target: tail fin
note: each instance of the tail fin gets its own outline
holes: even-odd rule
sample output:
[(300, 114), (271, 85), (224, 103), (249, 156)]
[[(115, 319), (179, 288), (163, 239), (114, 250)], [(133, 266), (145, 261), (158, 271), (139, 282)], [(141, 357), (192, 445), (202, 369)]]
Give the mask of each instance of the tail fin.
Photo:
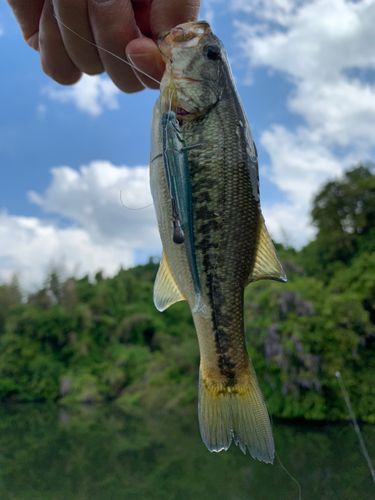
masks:
[(204, 443), (211, 452), (218, 452), (228, 449), (233, 439), (236, 445), (246, 454), (246, 445), (253, 458), (269, 463), (273, 463), (274, 457), (274, 442), (268, 413), (257, 379), (254, 369), (250, 360), (249, 377), (249, 383), (245, 386), (230, 387), (219, 390), (212, 385), (204, 381), (200, 372), (198, 412), (201, 436)]

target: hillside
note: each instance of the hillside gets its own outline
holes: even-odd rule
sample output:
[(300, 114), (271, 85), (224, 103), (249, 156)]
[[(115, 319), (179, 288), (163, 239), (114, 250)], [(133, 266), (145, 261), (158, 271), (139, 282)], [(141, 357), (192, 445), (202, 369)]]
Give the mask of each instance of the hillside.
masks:
[[(348, 415), (335, 373), (340, 370), (357, 416), (364, 421), (375, 422), (375, 273), (375, 177), (370, 167), (358, 166), (343, 177), (325, 185), (315, 198), (312, 211), (312, 221), (317, 229), (316, 239), (299, 251), (276, 244), (288, 278), (288, 284), (262, 281), (248, 286), (245, 295), (245, 326), (248, 348), (271, 413), (281, 417), (338, 420)], [(177, 303), (161, 315), (155, 308), (152, 299), (152, 289), (158, 265), (150, 260), (148, 264), (119, 272), (114, 278), (104, 278), (99, 271), (92, 283), (88, 277), (61, 279), (56, 272), (50, 273), (41, 289), (23, 301), (16, 279), (10, 284), (0, 286), (0, 397), (2, 401), (57, 401), (63, 405), (114, 400), (126, 411), (183, 404), (197, 397), (199, 351), (192, 319), (186, 303)]]

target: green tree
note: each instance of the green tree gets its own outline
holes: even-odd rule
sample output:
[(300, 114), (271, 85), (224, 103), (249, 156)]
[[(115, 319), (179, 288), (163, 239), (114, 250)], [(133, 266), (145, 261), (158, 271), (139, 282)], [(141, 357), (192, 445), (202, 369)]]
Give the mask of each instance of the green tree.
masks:
[(375, 250), (375, 177), (372, 167), (361, 165), (345, 173), (341, 178), (328, 182), (314, 198), (311, 214), (313, 225), (318, 229), (317, 238), (303, 249), (300, 256), (300, 260), (308, 273), (326, 281), (330, 278), (344, 265), (348, 265), (355, 255), (364, 251), (369, 252)]
[(0, 285), (0, 336), (4, 331), (5, 323), (11, 309), (15, 306), (21, 302), (22, 297), (18, 280), (17, 276), (13, 276), (10, 284), (6, 284)]

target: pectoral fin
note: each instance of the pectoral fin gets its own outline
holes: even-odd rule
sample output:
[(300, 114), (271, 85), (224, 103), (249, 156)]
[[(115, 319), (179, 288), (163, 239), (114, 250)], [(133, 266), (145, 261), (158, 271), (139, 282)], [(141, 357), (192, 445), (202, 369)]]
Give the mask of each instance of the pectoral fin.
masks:
[(168, 261), (163, 252), (154, 286), (154, 302), (155, 306), (159, 311), (163, 311), (176, 302), (186, 300), (180, 291), (171, 272)]
[(287, 281), (284, 271), (280, 262), (273, 244), (268, 232), (263, 218), (262, 218), (254, 264), (253, 270), (248, 279), (246, 284), (263, 279), (270, 279), (283, 282)]

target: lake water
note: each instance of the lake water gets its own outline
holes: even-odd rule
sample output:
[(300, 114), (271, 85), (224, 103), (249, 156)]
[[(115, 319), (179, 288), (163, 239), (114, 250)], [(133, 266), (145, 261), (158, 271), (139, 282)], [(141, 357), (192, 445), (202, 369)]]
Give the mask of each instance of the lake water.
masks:
[[(0, 500), (7, 500), (207, 500), (298, 500), (298, 488), (282, 469), (276, 460), (273, 466), (257, 462), (234, 446), (226, 453), (210, 454), (200, 439), (195, 405), (178, 410), (129, 416), (112, 406), (100, 407), (87, 407), (70, 410), (41, 405), (24, 405), (0, 408)], [(276, 450), (286, 467), (301, 484), (303, 500), (366, 500), (375, 498), (375, 487), (360, 448), (356, 434), (348, 424), (332, 425), (291, 424), (284, 421), (273, 421)], [(375, 426), (365, 425), (361, 428), (370, 455), (375, 459)]]

